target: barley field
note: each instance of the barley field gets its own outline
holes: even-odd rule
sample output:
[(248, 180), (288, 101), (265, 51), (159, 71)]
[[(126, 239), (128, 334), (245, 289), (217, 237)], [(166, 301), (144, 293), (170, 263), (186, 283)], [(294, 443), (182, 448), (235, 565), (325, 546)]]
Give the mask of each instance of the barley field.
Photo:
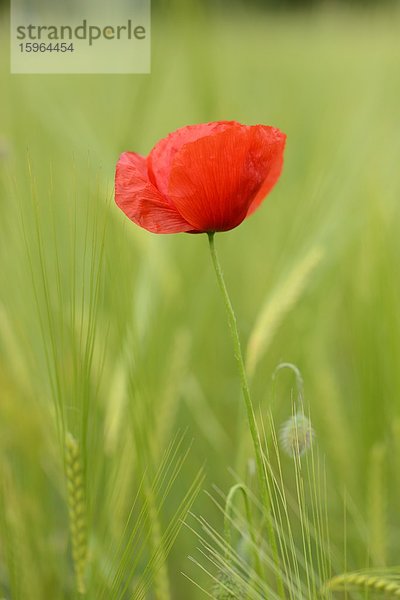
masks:
[[(152, 15), (152, 75), (9, 75), (8, 13), (2, 12), (0, 23), (0, 594), (1, 600), (113, 600), (288, 599), (292, 600), (388, 598), (400, 596), (400, 235), (400, 13), (397, 5), (358, 10), (330, 5), (304, 13), (209, 9), (187, 2)], [(287, 134), (284, 170), (280, 181), (259, 210), (236, 229), (216, 235), (216, 244), (237, 318), (258, 427), (265, 487), (263, 495), (257, 480), (254, 449), (246, 417), (227, 321), (204, 235), (154, 235), (138, 228), (119, 211), (113, 201), (114, 170), (119, 154), (129, 149), (146, 155), (158, 139), (186, 124), (229, 119), (277, 126)]]

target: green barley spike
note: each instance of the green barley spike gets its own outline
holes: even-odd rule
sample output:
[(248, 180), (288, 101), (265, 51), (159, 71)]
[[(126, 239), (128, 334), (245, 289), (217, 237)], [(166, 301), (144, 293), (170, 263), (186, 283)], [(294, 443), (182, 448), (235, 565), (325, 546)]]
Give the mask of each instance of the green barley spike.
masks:
[(238, 600), (243, 597), (243, 590), (241, 590), (240, 584), (235, 581), (232, 575), (221, 572), (218, 577), (218, 581), (215, 586), (213, 597), (217, 600)]
[(342, 590), (349, 586), (359, 587), (384, 594), (388, 597), (400, 597), (400, 586), (398, 582), (384, 577), (385, 576), (374, 575), (366, 573), (344, 573), (334, 577), (326, 583), (325, 590)]
[(87, 560), (87, 530), (86, 509), (83, 474), (80, 450), (78, 443), (71, 433), (68, 433), (65, 440), (66, 452), (66, 471), (69, 515), (72, 549), (72, 555), (74, 563), (77, 590), (79, 594), (84, 594), (86, 590), (84, 578)]

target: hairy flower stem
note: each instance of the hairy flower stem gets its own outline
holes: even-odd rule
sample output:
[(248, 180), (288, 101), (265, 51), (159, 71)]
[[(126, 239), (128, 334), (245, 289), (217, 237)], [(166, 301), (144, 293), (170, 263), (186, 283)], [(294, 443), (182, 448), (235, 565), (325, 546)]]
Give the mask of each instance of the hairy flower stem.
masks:
[[(208, 234), (209, 245), (211, 256), (217, 279), (223, 298), (226, 310), (234, 348), (234, 354), (236, 361), (241, 382), (242, 393), (245, 404), (249, 426), (252, 438), (255, 454), (258, 480), (261, 494), (262, 503), (267, 513), (270, 513), (271, 507), (268, 488), (267, 477), (264, 468), (262, 452), (262, 446), (253, 406), (244, 362), (242, 353), (240, 340), (235, 313), (228, 293), (223, 274), (218, 258), (215, 247), (214, 238), (214, 232)], [(282, 579), (278, 574), (279, 564), (279, 558), (275, 532), (271, 521), (268, 517), (267, 523), (269, 539), (277, 570), (277, 583), (281, 598), (285, 598), (284, 589)]]
[(244, 501), (246, 517), (250, 539), (252, 544), (251, 549), (252, 549), (254, 565), (256, 572), (259, 577), (262, 577), (262, 567), (260, 557), (257, 548), (257, 538), (256, 538), (250, 502), (249, 500), (247, 488), (243, 484), (239, 483), (233, 486), (229, 491), (226, 500), (224, 516), (224, 526), (226, 546), (226, 558), (228, 562), (231, 559), (232, 545), (231, 527), (234, 519), (233, 502), (236, 495), (241, 492)]

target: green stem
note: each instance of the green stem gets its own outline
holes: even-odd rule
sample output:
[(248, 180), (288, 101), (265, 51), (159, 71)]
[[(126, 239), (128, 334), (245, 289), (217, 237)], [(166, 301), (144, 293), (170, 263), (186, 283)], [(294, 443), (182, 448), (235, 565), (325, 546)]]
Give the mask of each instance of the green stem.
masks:
[[(276, 564), (277, 571), (279, 568), (279, 558), (275, 533), (270, 517), (271, 506), (263, 460), (262, 446), (254, 410), (252, 402), (242, 353), (240, 340), (235, 313), (227, 290), (222, 270), (216, 252), (214, 240), (214, 232), (210, 232), (208, 236), (210, 252), (217, 279), (223, 298), (226, 310), (234, 348), (234, 354), (236, 361), (241, 382), (242, 393), (245, 404), (249, 426), (253, 443), (255, 453), (257, 473), (261, 496), (263, 506), (268, 514), (267, 522), (269, 537), (271, 548)], [(277, 572), (277, 584), (282, 598), (285, 598), (283, 583), (282, 578)]]
[(259, 554), (257, 551), (257, 540), (252, 515), (251, 507), (246, 487), (243, 484), (239, 483), (233, 486), (228, 493), (225, 506), (224, 521), (225, 540), (227, 545), (226, 548), (226, 558), (230, 559), (232, 548), (232, 542), (231, 529), (234, 518), (233, 507), (233, 501), (238, 492), (241, 492), (243, 497), (245, 507), (246, 517), (251, 543), (251, 548), (253, 556), (254, 566), (257, 574), (260, 578), (262, 575), (262, 568)]

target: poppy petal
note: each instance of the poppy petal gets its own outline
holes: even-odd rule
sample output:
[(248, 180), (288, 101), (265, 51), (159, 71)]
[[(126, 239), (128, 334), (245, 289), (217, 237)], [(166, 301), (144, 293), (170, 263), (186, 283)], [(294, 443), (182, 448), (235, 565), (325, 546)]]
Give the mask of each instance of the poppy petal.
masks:
[(286, 140), (286, 135), (278, 129), (265, 126), (260, 127), (260, 134), (264, 139), (264, 143), (268, 144), (270, 151), (269, 168), (268, 173), (264, 181), (252, 202), (251, 203), (246, 216), (251, 215), (259, 206), (277, 182), (281, 173), (283, 165), (283, 157)]
[(154, 233), (175, 233), (189, 231), (193, 229), (170, 202), (164, 197), (150, 181), (148, 176), (146, 159), (138, 154), (130, 152), (126, 152), (121, 155), (117, 164), (115, 182), (115, 202), (129, 218), (138, 225)]
[(236, 124), (232, 124), (222, 131), (186, 144), (175, 154), (171, 171), (168, 192), (168, 196), (182, 216), (198, 231), (226, 231), (239, 225), (247, 215), (250, 205), (268, 176), (274, 156), (274, 151), (270, 146), (268, 136), (261, 125), (249, 127)]
[(147, 158), (149, 175), (150, 181), (159, 189), (162, 194), (166, 196), (168, 192), (168, 187), (169, 177), (174, 157), (179, 150), (186, 144), (205, 137), (217, 132), (226, 130), (234, 124), (239, 125), (233, 121), (220, 121), (216, 122), (186, 126), (175, 131), (159, 141), (154, 147)]

